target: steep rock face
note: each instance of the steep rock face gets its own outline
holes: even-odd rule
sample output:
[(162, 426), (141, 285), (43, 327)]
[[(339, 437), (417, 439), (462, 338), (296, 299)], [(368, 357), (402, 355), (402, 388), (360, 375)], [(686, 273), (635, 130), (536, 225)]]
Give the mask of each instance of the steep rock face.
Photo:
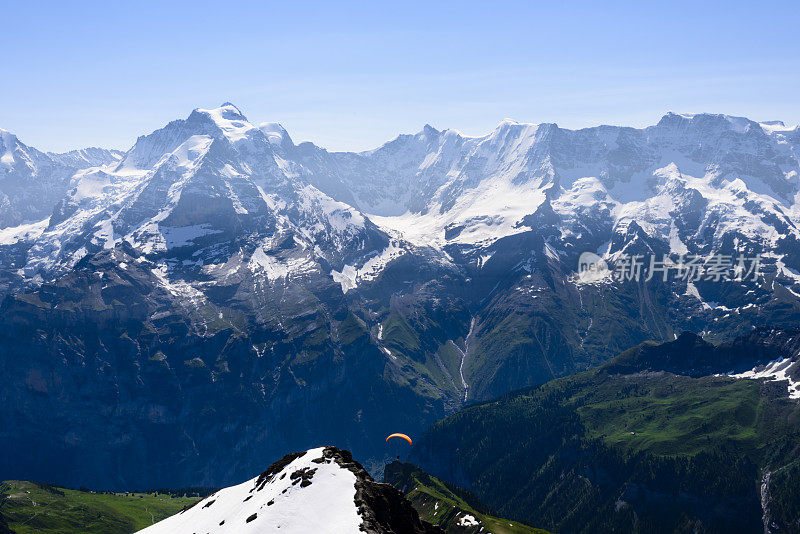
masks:
[(387, 484), (376, 483), (348, 452), (331, 446), (285, 456), (257, 477), (240, 485), (222, 489), (175, 515), (141, 531), (146, 534), (168, 533), (175, 534), (201, 532), (217, 533), (282, 532), (296, 533), (319, 532), (386, 534), (436, 534), (444, 531), (420, 520), (416, 511), (398, 490)]
[(409, 501), (405, 499), (402, 493), (390, 484), (376, 483), (359, 463), (354, 461), (349, 451), (345, 451), (332, 447), (326, 447), (323, 452), (323, 457), (334, 462), (342, 468), (351, 471), (356, 477), (356, 491), (355, 502), (363, 519), (361, 530), (370, 533), (420, 533), (441, 534), (441, 529), (420, 520), (418, 514)]
[[(105, 257), (106, 264), (89, 263), (46, 291), (6, 298), (2, 306), (3, 386), (2, 437), (10, 448), (0, 461), (0, 470), (11, 478), (27, 475), (75, 483), (90, 479), (99, 487), (177, 487), (190, 483), (208, 484), (242, 477), (280, 449), (308, 444), (323, 438), (354, 446), (366, 458), (377, 458), (383, 450), (373, 433), (425, 424), (444, 414), (440, 398), (414, 394), (384, 375), (387, 357), (372, 345), (367, 331), (336, 295), (334, 282), (319, 286), (287, 284), (278, 290), (257, 292), (258, 300), (246, 299), (240, 310), (217, 307), (211, 299), (193, 304), (153, 284), (149, 265), (124, 257)], [(244, 330), (236, 327), (242, 316), (259, 318)], [(243, 452), (234, 460), (222, 461), (231, 449)], [(136, 458), (137, 469), (129, 469), (119, 463)], [(236, 298), (237, 284), (223, 300)], [(40, 325), (49, 324), (45, 334)]]
[[(140, 139), (125, 155), (89, 150), (60, 155), (4, 149), (6, 167), (40, 159), (71, 168), (33, 215), (22, 217), (0, 206), (0, 283), (0, 383), (2, 436), (15, 446), (6, 477), (32, 478), (35, 471), (58, 475), (54, 482), (101, 487), (184, 485), (194, 483), (225, 484), (257, 469), (263, 457), (306, 448), (322, 439), (346, 445), (377, 470), (384, 454), (374, 437), (400, 427), (413, 434), (459, 407), (594, 366), (647, 339), (666, 341), (689, 329), (719, 343), (760, 325), (787, 326), (800, 321), (800, 251), (795, 203), (799, 130), (720, 115), (670, 115), (645, 130), (604, 126), (577, 131), (505, 121), (487, 136), (472, 138), (428, 127), (362, 154), (331, 153), (307, 143), (297, 145), (279, 124), (252, 125), (237, 107), (226, 104), (214, 109), (200, 109)], [(576, 271), (581, 252), (596, 251), (613, 270), (627, 254), (695, 254), (703, 258), (763, 254), (763, 276), (744, 281), (583, 279)], [(219, 462), (225, 443), (241, 451), (241, 462)], [(12, 179), (46, 184), (43, 173), (20, 175)], [(123, 459), (133, 455), (144, 459), (142, 470)]]

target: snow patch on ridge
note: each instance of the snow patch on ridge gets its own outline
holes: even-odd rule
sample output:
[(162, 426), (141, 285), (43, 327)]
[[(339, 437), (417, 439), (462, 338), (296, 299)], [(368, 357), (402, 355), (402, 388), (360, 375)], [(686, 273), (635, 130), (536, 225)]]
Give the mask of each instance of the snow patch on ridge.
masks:
[(49, 224), (50, 218), (48, 218), (38, 222), (0, 229), (0, 245), (12, 245), (21, 242), (31, 241), (36, 239), (42, 234)]
[[(533, 213), (546, 199), (546, 188), (529, 187), (520, 187), (503, 180), (485, 182), (480, 188), (468, 190), (458, 197), (453, 206), (446, 210), (440, 205), (433, 206), (426, 214), (413, 213), (409, 211), (399, 216), (385, 216), (369, 215), (370, 220), (418, 246), (436, 246), (441, 247), (449, 243), (477, 246), (487, 246), (500, 238), (530, 230), (520, 222), (525, 216)], [(459, 228), (457, 234), (448, 239), (445, 235), (447, 228)]]
[(370, 258), (359, 268), (353, 265), (345, 265), (340, 271), (332, 270), (330, 274), (333, 279), (341, 285), (344, 294), (348, 291), (357, 287), (360, 281), (367, 281), (375, 279), (391, 261), (403, 255), (406, 251), (400, 247), (399, 243), (393, 240), (385, 249)]
[(307, 257), (292, 257), (283, 259), (267, 254), (263, 247), (256, 248), (252, 255), (248, 263), (248, 267), (252, 273), (263, 274), (268, 280), (273, 281), (283, 278), (287, 278), (294, 274), (299, 274), (309, 272), (317, 267), (317, 264)]
[(235, 143), (248, 138), (250, 133), (258, 128), (249, 123), (238, 108), (231, 103), (226, 103), (218, 108), (212, 109), (196, 109), (197, 112), (208, 115), (230, 141)]
[(188, 283), (182, 280), (171, 280), (169, 277), (169, 270), (167, 264), (161, 263), (151, 270), (151, 271), (163, 288), (174, 296), (179, 297), (184, 300), (195, 305), (205, 300), (205, 295)]
[(462, 527), (480, 526), (480, 522), (473, 516), (469, 514), (464, 514), (459, 520), (457, 524)]
[(728, 374), (733, 378), (756, 379), (768, 379), (774, 381), (788, 381), (787, 385), (789, 397), (795, 399), (800, 399), (800, 381), (796, 381), (791, 378), (788, 373), (789, 369), (796, 363), (790, 358), (786, 358), (781, 360), (776, 360), (765, 365), (758, 366), (748, 371), (737, 374)]

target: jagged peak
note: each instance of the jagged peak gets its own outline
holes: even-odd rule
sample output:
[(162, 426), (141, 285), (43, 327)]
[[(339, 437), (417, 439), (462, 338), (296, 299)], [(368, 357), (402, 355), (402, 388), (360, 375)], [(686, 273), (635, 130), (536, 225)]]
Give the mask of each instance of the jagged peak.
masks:
[(522, 132), (526, 132), (532, 134), (549, 132), (559, 128), (556, 123), (549, 123), (545, 122), (541, 123), (521, 122), (508, 118), (502, 120), (492, 132), (487, 135), (490, 136), (496, 135), (499, 132), (515, 131)]
[(783, 121), (777, 120), (772, 120), (768, 121), (763, 121), (759, 122), (759, 124), (763, 130), (769, 133), (792, 132), (790, 131), (800, 130), (800, 125), (792, 126), (787, 126)]
[(508, 118), (505, 118), (498, 124), (497, 129), (501, 128), (505, 126), (511, 126), (520, 125), (521, 123), (512, 119)]
[[(415, 133), (408, 133), (400, 134), (388, 141), (375, 148), (360, 152), (358, 154), (367, 155), (379, 152), (383, 150), (392, 149), (407, 143), (414, 143), (425, 140), (430, 140), (431, 137), (437, 137), (443, 134), (447, 135), (451, 130), (447, 130), (440, 132), (428, 124), (425, 124), (421, 130)], [(454, 132), (459, 135), (458, 132)]]
[(197, 114), (207, 117), (220, 129), (227, 138), (233, 142), (246, 138), (254, 130), (258, 129), (248, 121), (248, 120), (237, 107), (229, 103), (224, 103), (220, 107), (209, 109), (198, 108), (194, 110), (189, 120)]
[(292, 145), (294, 144), (288, 132), (283, 125), (277, 122), (264, 122), (258, 125), (258, 127), (267, 137), (271, 144), (283, 145), (285, 143)]
[(441, 132), (428, 123), (426, 123), (420, 133), (420, 134), (431, 137), (434, 136), (438, 136)]
[(195, 108), (186, 119), (180, 119), (171, 121), (163, 127), (139, 138), (120, 163), (118, 170), (128, 167), (142, 169), (151, 167), (164, 155), (170, 153), (194, 135), (208, 135), (223, 138), (234, 144), (260, 136), (262, 141), (265, 141), (264, 135), (252, 124), (247, 119), (235, 105), (226, 103), (216, 108)]
[(500, 134), (504, 134), (511, 131), (520, 131), (525, 128), (532, 126), (534, 127), (537, 125), (521, 123), (517, 121), (507, 118), (505, 118), (497, 125), (493, 131), (488, 134), (488, 138)]
[(468, 138), (470, 137), (465, 135), (462, 132), (456, 129), (452, 128), (448, 128), (442, 132), (445, 136), (446, 137)]
[(724, 126), (727, 126), (738, 133), (743, 133), (753, 126), (759, 126), (759, 124), (745, 117), (724, 114), (704, 113), (699, 113), (695, 114), (689, 113), (677, 113), (670, 111), (659, 121), (658, 126), (665, 126), (685, 121), (698, 124), (710, 122)]
[(235, 113), (240, 116), (246, 120), (246, 119), (240, 108), (228, 101), (226, 101), (219, 106), (216, 110), (222, 110)]
[(197, 114), (203, 115), (209, 118), (219, 125), (227, 127), (229, 122), (233, 121), (246, 123), (252, 127), (247, 118), (237, 106), (227, 102), (215, 108), (198, 108), (194, 109), (192, 115)]
[(696, 114), (688, 113), (677, 113), (670, 110), (662, 118), (662, 120), (669, 118), (673, 118), (692, 119), (696, 116)]
[(19, 142), (18, 136), (7, 130), (0, 128), (0, 142), (7, 146), (15, 143)]
[(6, 130), (0, 129), (0, 165), (11, 166), (15, 163), (15, 159), (13, 153), (17, 147), (21, 144), (17, 136)]

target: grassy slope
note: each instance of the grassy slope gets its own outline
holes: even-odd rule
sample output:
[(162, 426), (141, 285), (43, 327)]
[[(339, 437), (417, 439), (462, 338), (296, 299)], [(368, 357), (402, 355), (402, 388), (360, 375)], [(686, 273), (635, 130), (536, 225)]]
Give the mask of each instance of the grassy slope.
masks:
[[(587, 438), (602, 438), (606, 444), (631, 452), (646, 452), (659, 455), (693, 455), (722, 443), (728, 444), (748, 453), (754, 453), (763, 445), (765, 436), (759, 434), (759, 429), (765, 422), (760, 419), (764, 401), (759, 394), (759, 383), (751, 381), (709, 377), (701, 379), (664, 375), (656, 379), (636, 377), (627, 379), (621, 384), (619, 379), (597, 380), (597, 388), (579, 394), (570, 399), (587, 431)], [(636, 392), (622, 393), (627, 386)]]
[(67, 534), (74, 533), (120, 534), (134, 532), (175, 513), (198, 499), (190, 497), (173, 497), (161, 494), (112, 494), (94, 493), (49, 486), (26, 481), (7, 481), (0, 483), (0, 511), (16, 534), (39, 533)]
[[(782, 384), (714, 377), (693, 378), (663, 373), (610, 374), (600, 369), (562, 379), (489, 403), (468, 408), (434, 425), (420, 446), (440, 453), (420, 460), (438, 465), (457, 465), (478, 497), (504, 515), (555, 529), (579, 531), (594, 521), (595, 528), (629, 528), (635, 511), (642, 529), (646, 520), (661, 528), (691, 529), (697, 520), (714, 530), (725, 530), (724, 518), (737, 514), (752, 527), (759, 520), (758, 487), (761, 467), (779, 468), (794, 456), (777, 457), (774, 452), (796, 440), (800, 416), (797, 403), (779, 397)], [(459, 473), (440, 473), (459, 482)], [(675, 511), (661, 512), (673, 506)]]
[[(411, 464), (392, 463), (387, 469), (394, 485), (401, 486), (407, 497), (412, 503), (422, 519), (440, 527), (449, 533), (459, 533), (470, 534), (489, 531), (495, 534), (548, 534), (543, 530), (533, 528), (521, 523), (504, 519), (476, 510), (475, 506), (482, 508), (473, 501), (470, 505), (467, 501), (468, 497), (454, 488), (446, 485), (440, 480), (425, 473)], [(460, 524), (466, 514), (474, 518), (481, 524), (470, 526)]]

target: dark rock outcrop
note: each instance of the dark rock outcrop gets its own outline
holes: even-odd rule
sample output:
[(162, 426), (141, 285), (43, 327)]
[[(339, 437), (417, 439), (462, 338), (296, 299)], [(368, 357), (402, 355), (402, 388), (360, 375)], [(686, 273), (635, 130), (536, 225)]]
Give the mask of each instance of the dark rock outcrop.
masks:
[(332, 459), (340, 466), (352, 472), (357, 477), (355, 502), (363, 521), (361, 530), (369, 534), (444, 534), (443, 530), (420, 519), (418, 513), (400, 491), (389, 484), (376, 482), (357, 461), (353, 459), (350, 452), (333, 447), (327, 447), (324, 451), (323, 457)]

